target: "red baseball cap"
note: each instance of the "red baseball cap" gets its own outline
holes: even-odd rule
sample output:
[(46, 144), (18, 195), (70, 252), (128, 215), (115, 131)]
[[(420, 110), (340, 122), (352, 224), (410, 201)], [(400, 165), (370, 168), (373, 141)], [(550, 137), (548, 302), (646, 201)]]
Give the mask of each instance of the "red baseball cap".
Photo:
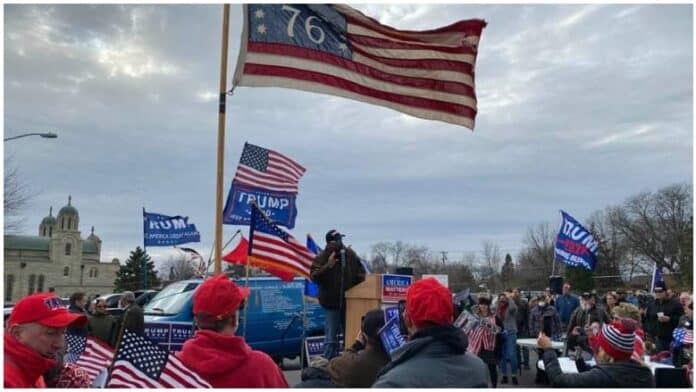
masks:
[(61, 328), (74, 325), (79, 326), (84, 326), (87, 322), (87, 316), (77, 313), (70, 313), (60, 298), (53, 293), (36, 293), (23, 298), (14, 306), (7, 323), (8, 328), (10, 326), (31, 323), (37, 323), (49, 327)]
[(416, 327), (423, 327), (428, 322), (439, 325), (445, 325), (453, 323), (453, 307), (452, 292), (433, 278), (426, 278), (418, 281), (412, 284), (407, 291), (406, 296), (406, 312)]
[(195, 316), (207, 320), (221, 320), (235, 313), (239, 308), (244, 299), (248, 297), (250, 290), (247, 288), (237, 286), (230, 278), (222, 273), (203, 282), (194, 295), (193, 302), (193, 312)]

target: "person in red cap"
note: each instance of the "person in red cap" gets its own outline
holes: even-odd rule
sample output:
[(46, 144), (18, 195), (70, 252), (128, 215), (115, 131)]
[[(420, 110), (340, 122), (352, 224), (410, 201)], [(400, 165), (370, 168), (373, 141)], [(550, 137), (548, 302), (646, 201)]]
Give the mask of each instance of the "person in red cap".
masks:
[(539, 334), (537, 345), (544, 350), (543, 359), (546, 372), (552, 387), (590, 388), (612, 388), (633, 387), (646, 388), (655, 386), (654, 380), (651, 370), (642, 364), (631, 359), (633, 353), (636, 336), (636, 324), (634, 320), (623, 319), (602, 325), (596, 338), (598, 346), (595, 358), (598, 365), (587, 371), (573, 374), (563, 374), (555, 352), (552, 348), (550, 339), (542, 333)]
[(391, 353), (392, 361), (381, 370), (373, 387), (378, 388), (464, 388), (487, 387), (489, 375), (487, 366), (481, 359), (467, 351), (466, 338), (462, 330), (453, 325), (454, 306), (451, 292), (432, 277), (414, 282), (406, 292), (406, 307), (403, 317), (409, 334), (407, 343)]
[(193, 297), (193, 312), (198, 329), (193, 337), (187, 341), (177, 356), (187, 367), (196, 372), (215, 388), (287, 388), (288, 384), (281, 370), (267, 354), (251, 349), (242, 337), (235, 336), (239, 323), (239, 314), (250, 292), (248, 288), (239, 287), (225, 275), (222, 274), (207, 280), (200, 285)]
[(52, 293), (36, 293), (23, 298), (14, 306), (7, 323), (4, 335), (4, 387), (9, 388), (40, 388), (47, 387), (42, 375), (56, 365), (56, 356), (65, 345), (65, 331), (68, 326), (84, 326), (88, 319), (82, 314), (69, 313), (67, 307), (63, 305), (60, 298)]

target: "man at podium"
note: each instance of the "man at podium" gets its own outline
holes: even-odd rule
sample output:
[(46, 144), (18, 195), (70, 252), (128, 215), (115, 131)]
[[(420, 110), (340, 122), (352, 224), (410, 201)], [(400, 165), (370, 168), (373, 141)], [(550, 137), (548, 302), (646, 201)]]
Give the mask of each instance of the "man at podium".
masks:
[(358, 255), (351, 249), (343, 244), (342, 239), (343, 235), (334, 229), (326, 233), (326, 247), (314, 259), (311, 268), (311, 278), (319, 287), (318, 301), (326, 313), (325, 330), (324, 357), (329, 360), (338, 355), (339, 342), (338, 335), (343, 331), (345, 323), (345, 291), (364, 281), (366, 272), (361, 263)]

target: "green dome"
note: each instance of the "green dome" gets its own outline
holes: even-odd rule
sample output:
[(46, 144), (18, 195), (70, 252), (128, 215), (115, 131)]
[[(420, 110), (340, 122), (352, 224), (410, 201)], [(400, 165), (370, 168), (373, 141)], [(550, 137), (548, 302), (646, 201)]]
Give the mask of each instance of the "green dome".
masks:
[(70, 215), (77, 216), (79, 215), (77, 209), (71, 205), (71, 196), (69, 196), (68, 205), (65, 206), (60, 209), (58, 214), (59, 216), (64, 215)]
[(41, 222), (41, 225), (48, 225), (46, 226), (54, 225), (56, 224), (56, 220), (55, 217), (51, 216), (48, 216), (44, 218), (43, 219)]

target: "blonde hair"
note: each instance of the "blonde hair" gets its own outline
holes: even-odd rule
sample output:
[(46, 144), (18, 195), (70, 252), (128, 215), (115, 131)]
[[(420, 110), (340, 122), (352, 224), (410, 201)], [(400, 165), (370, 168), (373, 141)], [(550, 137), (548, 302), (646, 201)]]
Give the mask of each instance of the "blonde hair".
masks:
[(631, 319), (639, 323), (641, 322), (641, 317), (639, 309), (635, 305), (628, 303), (621, 303), (617, 305), (612, 309), (612, 316), (623, 319), (626, 318)]

